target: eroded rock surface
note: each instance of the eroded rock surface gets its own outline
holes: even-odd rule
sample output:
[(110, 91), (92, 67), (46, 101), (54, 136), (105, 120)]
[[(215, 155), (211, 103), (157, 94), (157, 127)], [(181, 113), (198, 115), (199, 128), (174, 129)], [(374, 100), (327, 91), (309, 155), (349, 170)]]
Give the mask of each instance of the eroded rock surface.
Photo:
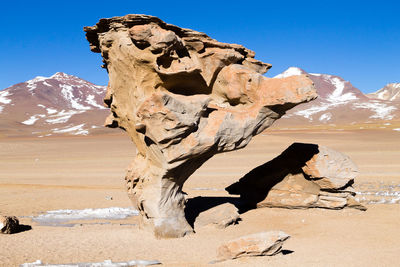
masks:
[(100, 20), (94, 27), (84, 27), (92, 51), (102, 53), (104, 65), (109, 75), (108, 89), (105, 102), (112, 112), (105, 123), (111, 127), (119, 127), (125, 129), (136, 145), (137, 154), (130, 167), (126, 176), (128, 193), (133, 203), (141, 211), (142, 225), (153, 230), (157, 237), (178, 237), (193, 232), (192, 228), (185, 219), (184, 209), (186, 200), (182, 190), (183, 184), (194, 171), (215, 154), (245, 147), (254, 135), (258, 134), (268, 127), (288, 110), (296, 105), (316, 98), (316, 92), (312, 82), (305, 75), (285, 78), (267, 78), (262, 75), (272, 66), (254, 59), (255, 53), (241, 45), (222, 43), (215, 40), (202, 33), (168, 24), (155, 17), (143, 15), (126, 15), (126, 16)]
[(316, 208), (339, 209), (350, 207), (363, 210), (367, 209), (354, 199), (355, 192), (352, 186), (354, 180), (358, 174), (358, 169), (348, 156), (327, 147), (312, 144), (294, 143), (289, 147), (280, 155), (274, 159), (256, 168), (247, 174), (237, 182), (226, 188), (229, 193), (240, 195), (242, 200), (251, 206), (264, 207), (299, 208)]
[(220, 229), (226, 228), (230, 225), (235, 224), (240, 220), (240, 216), (237, 209), (232, 203), (226, 203), (209, 209), (199, 214), (195, 221), (194, 226), (195, 229), (206, 226), (213, 226)]
[(217, 250), (217, 261), (221, 261), (243, 257), (256, 256), (272, 256), (280, 252), (282, 248), (284, 242), (290, 238), (289, 235), (281, 231), (269, 231), (267, 232), (262, 232), (248, 235), (240, 237), (236, 239), (230, 241), (220, 246)]

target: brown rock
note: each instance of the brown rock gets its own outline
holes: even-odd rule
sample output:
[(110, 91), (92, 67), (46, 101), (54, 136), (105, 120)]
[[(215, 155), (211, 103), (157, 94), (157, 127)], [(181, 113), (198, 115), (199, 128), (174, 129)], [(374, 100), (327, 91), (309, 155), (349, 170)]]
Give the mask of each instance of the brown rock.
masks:
[(168, 24), (155, 17), (143, 15), (126, 15), (126, 16), (100, 20), (94, 27), (84, 27), (92, 51), (101, 53), (110, 78), (105, 101), (112, 113), (105, 123), (111, 127), (119, 127), (125, 129), (136, 145), (137, 154), (126, 176), (128, 193), (132, 201), (141, 213), (143, 227), (153, 230), (157, 237), (179, 237), (194, 231), (186, 220), (184, 210), (186, 200), (182, 191), (183, 184), (194, 171), (215, 154), (245, 147), (250, 141), (252, 137), (266, 129), (289, 109), (299, 104), (316, 98), (315, 88), (306, 75), (281, 79), (271, 79), (262, 75), (271, 65), (255, 60), (254, 52), (240, 45), (221, 43), (202, 33)]
[(354, 183), (354, 179), (358, 173), (358, 169), (348, 156), (342, 154), (329, 148), (312, 144), (308, 144), (294, 143), (279, 156), (263, 165), (256, 168), (247, 174), (237, 182), (226, 188), (227, 191), (232, 194), (239, 194), (242, 200), (251, 206), (262, 207), (298, 208), (302, 209), (313, 208), (341, 209), (347, 207), (356, 208), (362, 210), (367, 209), (354, 199), (355, 193), (351, 185)]
[(217, 261), (221, 261), (225, 260), (234, 259), (242, 257), (257, 256), (271, 256), (279, 253), (281, 249), (284, 242), (290, 238), (289, 235), (281, 231), (271, 231), (267, 232), (262, 232), (254, 234), (243, 236), (234, 240), (230, 241), (225, 244), (221, 245), (217, 250)]
[(0, 214), (0, 233), (5, 234), (12, 234), (18, 232), (19, 226), (19, 220), (14, 216), (1, 216)]
[(310, 160), (306, 162), (302, 169), (309, 177), (311, 179), (323, 189), (338, 189), (344, 187), (349, 184), (354, 182), (354, 179), (359, 173), (357, 166), (351, 160), (349, 157), (339, 152), (323, 146), (318, 146), (319, 153), (315, 154)]
[(228, 227), (228, 226), (236, 223), (239, 221), (240, 217), (238, 210), (234, 205), (229, 203), (226, 203), (207, 210), (199, 214), (195, 221), (194, 226), (195, 229), (205, 226), (210, 225), (214, 226), (221, 229)]

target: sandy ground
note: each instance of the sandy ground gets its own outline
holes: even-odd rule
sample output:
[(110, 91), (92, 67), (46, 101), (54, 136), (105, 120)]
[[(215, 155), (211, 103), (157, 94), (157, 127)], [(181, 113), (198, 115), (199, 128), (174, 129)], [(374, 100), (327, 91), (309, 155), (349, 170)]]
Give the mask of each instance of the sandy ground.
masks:
[[(320, 209), (304, 210), (292, 210), (264, 208), (249, 211), (241, 215), (242, 221), (237, 225), (221, 230), (208, 227), (198, 230), (196, 234), (178, 239), (157, 240), (149, 233), (139, 230), (136, 216), (116, 221), (106, 220), (84, 221), (72, 227), (41, 226), (29, 218), (49, 210), (118, 207), (129, 207), (130, 203), (126, 194), (123, 179), (126, 167), (134, 155), (134, 146), (126, 136), (122, 135), (90, 137), (69, 137), (22, 139), (0, 139), (0, 213), (19, 216), (22, 223), (33, 226), (31, 230), (11, 235), (0, 235), (0, 266), (14, 266), (39, 259), (47, 263), (100, 262), (109, 259), (116, 261), (125, 261), (137, 259), (161, 261), (165, 266), (207, 266), (209, 262), (215, 259), (216, 248), (224, 242), (243, 235), (268, 230), (282, 230), (293, 236), (284, 245), (285, 253), (270, 257), (244, 258), (218, 263), (211, 266), (398, 266), (400, 251), (400, 204), (367, 204), (368, 210), (364, 212), (351, 209), (336, 211)], [(375, 192), (400, 185), (400, 132), (388, 130), (330, 131), (267, 131), (258, 136), (243, 150), (218, 155), (211, 159), (188, 180), (184, 188), (189, 197), (204, 196), (216, 198), (228, 195), (223, 189), (254, 168), (275, 157), (294, 141), (324, 144), (349, 155), (358, 165), (362, 173), (356, 181), (356, 190), (369, 190)]]

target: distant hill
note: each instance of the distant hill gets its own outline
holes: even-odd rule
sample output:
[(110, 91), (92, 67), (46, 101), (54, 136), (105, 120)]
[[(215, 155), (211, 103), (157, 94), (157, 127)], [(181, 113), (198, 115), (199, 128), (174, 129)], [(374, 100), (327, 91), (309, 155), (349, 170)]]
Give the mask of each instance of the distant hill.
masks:
[(291, 67), (273, 78), (286, 77), (295, 75), (306, 74), (313, 80), (319, 96), (316, 100), (303, 104), (297, 106), (287, 112), (287, 114), (275, 123), (275, 127), (298, 126), (322, 126), (327, 125), (336, 126), (341, 125), (376, 124), (387, 124), (381, 128), (392, 124), (393, 121), (400, 122), (400, 103), (392, 100), (391, 98), (387, 99), (374, 99), (369, 96), (364, 95), (360, 90), (354, 87), (351, 83), (336, 75), (309, 73), (297, 67)]
[(400, 83), (391, 83), (389, 84), (377, 91), (373, 93), (367, 94), (367, 97), (374, 99), (388, 100), (391, 101), (400, 101)]
[[(50, 77), (37, 77), (31, 80), (17, 84), (0, 91), (0, 136), (32, 136), (41, 137), (63, 135), (88, 135), (104, 133), (116, 133), (115, 129), (104, 128), (103, 124), (110, 111), (102, 105), (106, 89), (106, 86), (99, 86), (72, 75), (58, 72)], [(297, 67), (292, 67), (273, 78), (287, 77), (295, 75), (306, 74), (314, 81), (319, 97), (315, 100), (298, 106), (288, 111), (286, 115), (274, 123), (273, 128), (329, 126), (333, 127), (346, 125), (361, 128), (363, 124), (372, 124), (380, 128), (400, 127), (400, 83), (392, 83), (374, 93), (365, 95), (350, 83), (338, 76), (325, 74), (309, 73)]]
[(27, 136), (40, 136), (38, 137), (57, 135), (86, 135), (98, 132), (111, 131), (102, 126), (106, 117), (110, 111), (103, 106), (103, 98), (107, 87), (96, 85), (72, 75), (58, 72), (50, 77), (37, 77), (28, 81), (14, 85), (4, 90), (0, 91), (0, 134), (8, 136), (22, 135)]

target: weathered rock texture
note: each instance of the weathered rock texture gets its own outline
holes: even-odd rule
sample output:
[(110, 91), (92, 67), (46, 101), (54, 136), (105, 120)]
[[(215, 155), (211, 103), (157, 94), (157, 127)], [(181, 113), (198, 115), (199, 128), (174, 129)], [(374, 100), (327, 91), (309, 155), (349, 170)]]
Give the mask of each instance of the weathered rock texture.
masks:
[(289, 235), (281, 231), (269, 231), (267, 232), (262, 232), (244, 236), (228, 242), (220, 246), (217, 250), (217, 261), (221, 261), (225, 260), (234, 259), (242, 257), (257, 256), (272, 256), (280, 252), (282, 248), (283, 243), (291, 237)]
[(226, 228), (230, 225), (235, 224), (240, 220), (240, 216), (237, 209), (232, 203), (226, 203), (209, 209), (199, 214), (195, 221), (194, 226), (195, 229), (206, 226), (210, 225), (220, 229)]
[(5, 234), (11, 234), (15, 233), (19, 231), (19, 220), (14, 216), (6, 216), (0, 215), (0, 233)]
[(348, 156), (326, 147), (313, 144), (294, 143), (290, 146), (280, 155), (274, 159), (256, 168), (247, 174), (237, 182), (225, 189), (231, 194), (239, 194), (244, 202), (250, 206), (265, 207), (300, 208), (316, 208), (339, 209), (350, 207), (363, 210), (367, 209), (354, 199), (355, 192), (352, 186), (354, 179), (358, 174), (358, 169)]
[(305, 75), (280, 79), (272, 79), (262, 76), (272, 65), (255, 60), (254, 52), (240, 45), (222, 43), (210, 38), (206, 34), (168, 24), (155, 17), (143, 15), (125, 15), (127, 16), (100, 20), (94, 27), (84, 27), (92, 52), (101, 52), (109, 77), (108, 91), (105, 100), (112, 113), (105, 123), (111, 127), (120, 127), (126, 130), (136, 145), (137, 154), (126, 175), (129, 196), (141, 213), (144, 226), (149, 226), (158, 237), (178, 237), (194, 231), (186, 221), (184, 212), (185, 200), (182, 187), (187, 178), (206, 161), (217, 153), (229, 151), (245, 147), (253, 136), (263, 131), (288, 110), (296, 105), (316, 98), (316, 92), (312, 82)]

